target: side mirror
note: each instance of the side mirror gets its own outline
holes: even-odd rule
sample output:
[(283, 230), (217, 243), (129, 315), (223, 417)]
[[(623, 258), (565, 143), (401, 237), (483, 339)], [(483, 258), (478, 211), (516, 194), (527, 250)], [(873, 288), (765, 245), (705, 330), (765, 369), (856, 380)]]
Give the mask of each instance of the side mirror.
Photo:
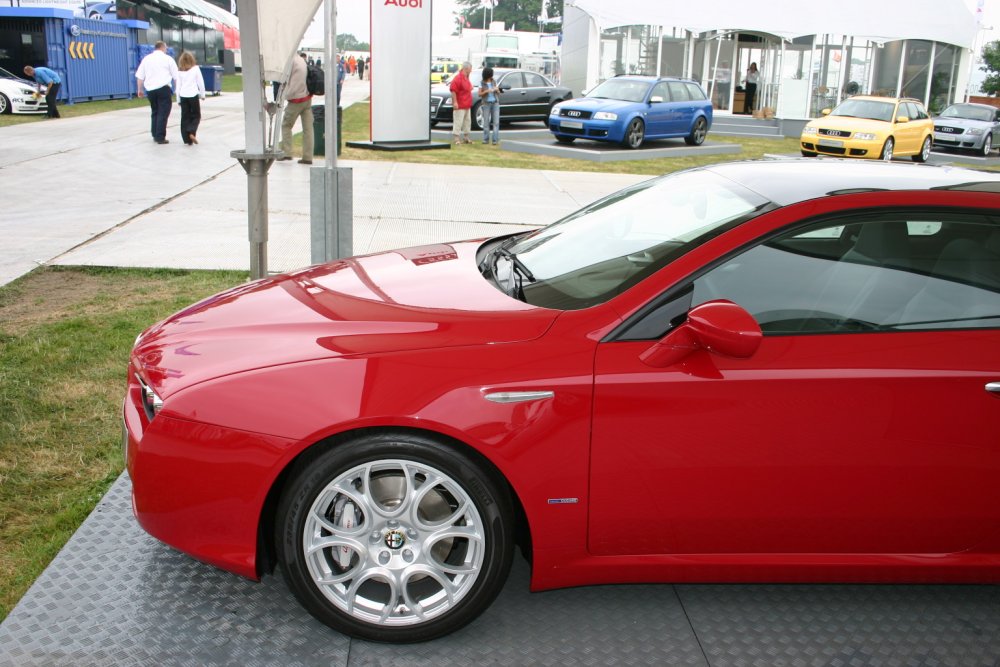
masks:
[(905, 123), (910, 121), (909, 117), (905, 116), (899, 116), (895, 119), (897, 123)]
[(829, 115), (831, 113), (831, 109), (829, 108), (824, 108), (821, 112), (822, 115), (825, 116)]
[(661, 103), (664, 101), (662, 96), (652, 96), (649, 101), (651, 103)]
[(760, 327), (752, 315), (740, 306), (728, 300), (715, 300), (700, 305), (689, 311), (687, 321), (673, 330), (641, 354), (639, 359), (647, 365), (659, 368), (674, 365), (696, 350), (705, 350), (712, 353), (734, 358), (749, 358), (757, 351), (763, 336)]

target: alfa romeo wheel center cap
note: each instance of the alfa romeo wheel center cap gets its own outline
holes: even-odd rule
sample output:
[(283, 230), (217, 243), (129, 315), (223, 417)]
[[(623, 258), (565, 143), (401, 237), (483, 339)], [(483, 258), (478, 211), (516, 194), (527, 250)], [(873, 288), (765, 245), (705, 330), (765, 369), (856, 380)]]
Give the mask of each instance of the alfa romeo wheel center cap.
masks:
[(405, 544), (406, 540), (405, 534), (399, 530), (389, 530), (385, 536), (385, 542), (388, 547), (392, 549), (399, 549)]

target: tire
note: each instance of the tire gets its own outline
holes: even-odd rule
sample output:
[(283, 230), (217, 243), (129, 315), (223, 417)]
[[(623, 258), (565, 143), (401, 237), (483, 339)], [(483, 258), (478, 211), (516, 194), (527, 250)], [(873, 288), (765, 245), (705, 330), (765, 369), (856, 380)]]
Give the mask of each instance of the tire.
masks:
[(277, 509), (275, 531), (276, 549), (286, 583), (305, 608), (320, 621), (347, 635), (375, 641), (400, 643), (431, 640), (459, 629), (481, 614), (500, 592), (510, 569), (514, 543), (512, 502), (505, 483), (461, 451), (419, 434), (386, 433), (359, 437), (297, 463)]
[(621, 143), (623, 147), (631, 149), (637, 149), (642, 145), (644, 138), (644, 122), (639, 118), (634, 118), (629, 123), (626, 129)]
[(561, 144), (571, 144), (575, 141), (576, 137), (568, 136), (555, 135), (556, 141)]
[(708, 127), (707, 122), (703, 117), (699, 117), (692, 128), (690, 134), (684, 138), (686, 145), (696, 146), (700, 145), (704, 142), (708, 132)]
[(992, 135), (991, 133), (984, 136), (983, 146), (979, 154), (983, 157), (989, 157), (992, 150)]
[(483, 111), (483, 104), (478, 103), (471, 109), (471, 126), (472, 130), (478, 131), (482, 129), (484, 121), (482, 117)]
[(917, 154), (912, 156), (912, 160), (915, 162), (922, 163), (926, 162), (929, 157), (932, 143), (930, 138), (928, 135), (923, 141), (920, 152)]
[(799, 149), (801, 150), (801, 155), (804, 157), (815, 157), (817, 156), (817, 152), (807, 151), (803, 149)]
[(12, 109), (10, 101), (8, 97), (1, 93), (0, 94), (0, 115), (12, 114)]
[(894, 145), (894, 140), (892, 137), (888, 137), (884, 145), (879, 159), (889, 162), (892, 160)]

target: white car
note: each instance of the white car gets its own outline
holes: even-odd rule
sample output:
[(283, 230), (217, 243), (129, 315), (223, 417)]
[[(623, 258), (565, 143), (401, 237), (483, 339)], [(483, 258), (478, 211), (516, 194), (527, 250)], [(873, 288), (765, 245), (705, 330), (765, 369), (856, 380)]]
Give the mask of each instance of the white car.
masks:
[(21, 113), (47, 113), (47, 104), (43, 93), (39, 93), (36, 83), (17, 76), (0, 67), (0, 114)]

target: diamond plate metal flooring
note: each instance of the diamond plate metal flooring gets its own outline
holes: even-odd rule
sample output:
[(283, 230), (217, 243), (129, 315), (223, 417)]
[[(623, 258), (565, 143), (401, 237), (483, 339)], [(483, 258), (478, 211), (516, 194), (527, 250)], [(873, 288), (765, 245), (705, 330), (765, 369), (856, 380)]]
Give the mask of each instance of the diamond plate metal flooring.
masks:
[(193, 666), (212, 665), (282, 666), (415, 665), (685, 665), (711, 667), (995, 667), (1000, 664), (1000, 590), (993, 586), (670, 585), (599, 586), (529, 594), (527, 564), (517, 556), (509, 581), (493, 606), (472, 625), (446, 638), (423, 644), (396, 647), (347, 639), (315, 621), (297, 604), (280, 577), (271, 576), (258, 585), (192, 560), (147, 536), (131, 518), (129, 480), (123, 475), (0, 627), (0, 667), (119, 665)]

